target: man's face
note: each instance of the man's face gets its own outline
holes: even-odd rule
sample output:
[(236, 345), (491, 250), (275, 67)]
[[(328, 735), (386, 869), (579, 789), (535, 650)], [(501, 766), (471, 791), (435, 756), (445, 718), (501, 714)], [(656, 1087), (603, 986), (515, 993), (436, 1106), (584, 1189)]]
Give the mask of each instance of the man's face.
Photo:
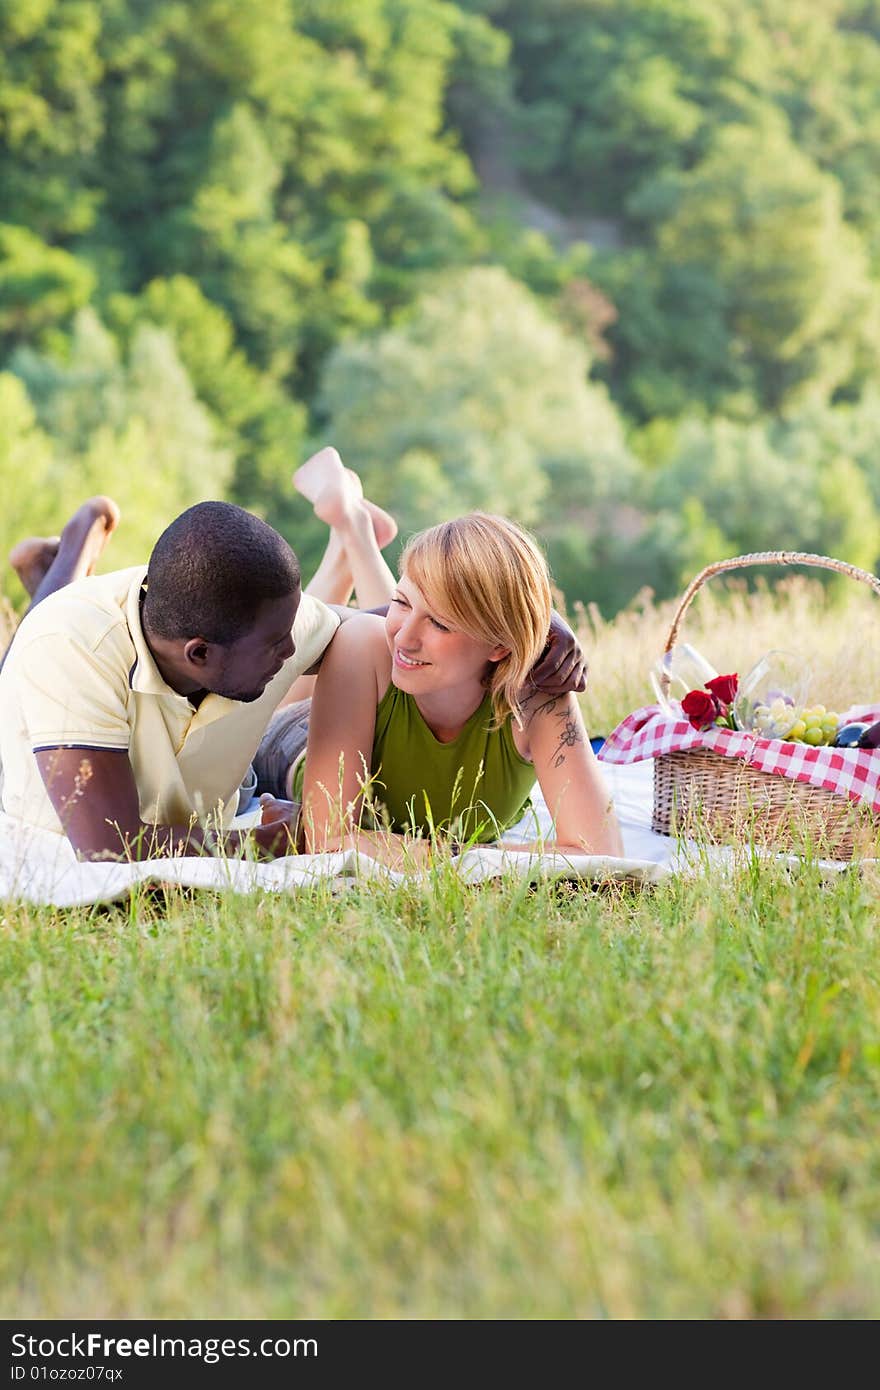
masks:
[(301, 598), (301, 591), (298, 586), (296, 591), (285, 597), (264, 602), (257, 610), (251, 625), (239, 639), (228, 645), (211, 644), (207, 651), (203, 679), (204, 688), (231, 700), (250, 702), (257, 700), (295, 650), (292, 629)]

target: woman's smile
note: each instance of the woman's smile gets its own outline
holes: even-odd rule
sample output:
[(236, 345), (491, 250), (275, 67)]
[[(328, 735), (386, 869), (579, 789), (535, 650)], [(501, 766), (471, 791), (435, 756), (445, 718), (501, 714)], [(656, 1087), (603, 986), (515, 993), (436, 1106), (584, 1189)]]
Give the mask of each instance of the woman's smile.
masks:
[(395, 648), (393, 654), (395, 664), (407, 670), (413, 670), (431, 664), (408, 655), (399, 648)]

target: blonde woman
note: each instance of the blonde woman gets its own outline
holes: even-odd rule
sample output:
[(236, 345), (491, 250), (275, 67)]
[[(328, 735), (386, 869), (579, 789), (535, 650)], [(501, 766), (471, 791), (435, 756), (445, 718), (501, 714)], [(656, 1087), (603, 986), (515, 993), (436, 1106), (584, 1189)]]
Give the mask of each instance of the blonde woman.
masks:
[[(524, 699), (522, 693), (546, 642), (551, 615), (551, 594), (546, 562), (532, 538), (511, 520), (477, 512), (423, 531), (406, 545), (385, 620), (363, 613), (344, 623), (324, 658), (312, 698), (305, 763), (294, 771), (293, 795), (302, 787), (304, 847), (312, 853), (356, 845), (394, 865), (410, 854), (419, 861), (431, 853), (430, 839), (445, 833), (457, 843), (491, 841), (520, 818), (537, 779), (554, 821), (556, 838), (542, 846), (569, 853), (623, 854), (619, 829), (573, 693)], [(362, 815), (365, 794), (381, 806), (384, 828), (363, 828)]]

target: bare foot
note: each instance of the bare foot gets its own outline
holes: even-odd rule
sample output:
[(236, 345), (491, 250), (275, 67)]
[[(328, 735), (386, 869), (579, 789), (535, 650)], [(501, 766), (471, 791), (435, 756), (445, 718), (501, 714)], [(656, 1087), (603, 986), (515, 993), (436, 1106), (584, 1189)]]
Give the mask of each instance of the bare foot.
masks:
[(321, 494), (331, 487), (341, 486), (345, 471), (337, 450), (328, 446), (311, 456), (293, 475), (292, 480), (295, 488), (314, 505)]
[(351, 518), (353, 508), (359, 503), (366, 509), (370, 516), (377, 544), (381, 550), (395, 538), (398, 528), (392, 516), (376, 504), (364, 498), (361, 480), (353, 470), (344, 467), (337, 451), (329, 445), (309, 458), (293, 475), (293, 482), (298, 491), (311, 502), (318, 517), (332, 527), (343, 527)]
[(48, 593), (74, 580), (91, 574), (110, 536), (118, 524), (120, 515), (118, 505), (107, 496), (95, 496), (83, 503), (71, 517), (60, 536), (48, 538), (32, 537), (18, 543), (10, 553), (9, 560), (30, 597), (34, 597), (38, 589), (45, 588)]
[(33, 596), (57, 556), (61, 537), (28, 537), (15, 545), (9, 555), (9, 563), (16, 572), (28, 595)]

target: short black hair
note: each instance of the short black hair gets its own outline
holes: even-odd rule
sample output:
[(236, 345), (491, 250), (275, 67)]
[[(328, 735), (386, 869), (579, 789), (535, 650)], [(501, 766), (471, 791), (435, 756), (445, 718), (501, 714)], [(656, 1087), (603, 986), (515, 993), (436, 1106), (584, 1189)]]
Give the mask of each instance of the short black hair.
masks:
[(149, 560), (144, 611), (145, 623), (154, 634), (169, 641), (197, 637), (224, 645), (238, 640), (253, 622), (262, 603), (291, 595), (300, 587), (300, 567), (294, 551), (283, 537), (264, 521), (238, 506), (219, 501), (205, 501), (189, 508), (171, 523), (158, 539)]

